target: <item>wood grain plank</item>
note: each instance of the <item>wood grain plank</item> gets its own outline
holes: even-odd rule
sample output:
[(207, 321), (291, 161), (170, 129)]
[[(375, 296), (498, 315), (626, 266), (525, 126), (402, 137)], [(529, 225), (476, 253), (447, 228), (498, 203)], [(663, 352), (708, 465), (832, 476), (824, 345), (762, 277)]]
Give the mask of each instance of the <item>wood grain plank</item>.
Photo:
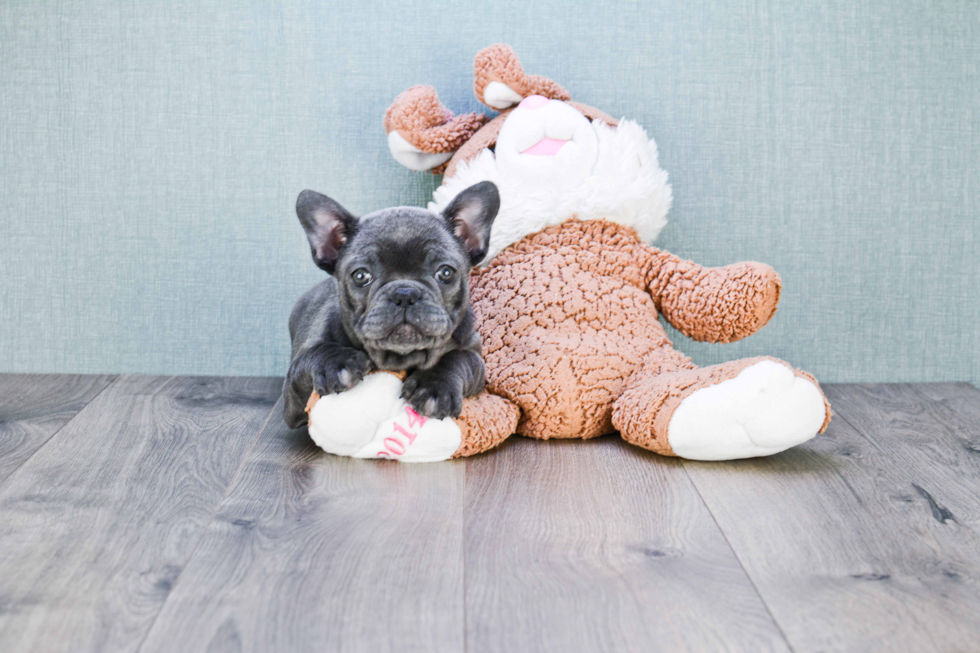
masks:
[(875, 443), (909, 471), (925, 500), (934, 502), (937, 511), (948, 510), (950, 518), (980, 534), (980, 392), (968, 384), (889, 384), (885, 385), (844, 385), (831, 388), (829, 396), (843, 417), (869, 440)]
[(463, 617), (462, 514), (465, 486), (465, 467), (461, 461), (417, 465), (336, 457), (315, 448), (305, 429), (289, 431), (283, 423), (278, 405), (239, 477), (219, 509), (197, 551), (177, 583), (141, 651), (322, 651), (463, 651)]
[(515, 438), (505, 447), (467, 462), (466, 559), (467, 651), (785, 651), (785, 641), (678, 461), (657, 456), (610, 437), (589, 441), (538, 441)]
[(10, 477), (0, 491), (0, 651), (133, 651), (145, 634), (268, 415), (279, 392), (279, 379), (244, 379), (119, 377)]
[[(853, 412), (841, 399), (847, 388), (826, 388), (838, 414), (825, 435), (774, 457), (724, 463), (683, 462), (683, 464), (796, 653), (811, 651), (974, 651), (980, 648), (980, 538), (956, 521), (937, 518), (928, 495), (936, 491), (933, 480), (908, 465), (892, 433), (869, 439), (849, 424)], [(893, 418), (902, 421), (909, 406), (894, 404)]]
[(53, 435), (117, 377), (109, 375), (51, 375), (29, 374), (0, 374), (0, 484), (37, 451)]

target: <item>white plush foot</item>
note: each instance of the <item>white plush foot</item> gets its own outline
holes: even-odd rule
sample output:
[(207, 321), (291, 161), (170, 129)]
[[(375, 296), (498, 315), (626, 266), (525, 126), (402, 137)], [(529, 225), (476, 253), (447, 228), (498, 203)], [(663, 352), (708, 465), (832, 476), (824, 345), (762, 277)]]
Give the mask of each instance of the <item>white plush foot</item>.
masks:
[(454, 419), (447, 418), (441, 420), (418, 416), (400, 396), (402, 383), (396, 376), (385, 373), (368, 374), (356, 387), (341, 393), (320, 397), (310, 411), (308, 431), (314, 442), (328, 453), (359, 458), (383, 458), (408, 462), (435, 462), (449, 459), (461, 445), (461, 431)]
[(682, 401), (675, 410), (668, 427), (668, 442), (679, 457), (696, 460), (727, 460), (772, 455), (811, 439), (819, 431), (826, 417), (824, 400), (817, 386), (809, 380), (795, 376), (791, 368), (770, 360), (764, 360), (745, 369), (736, 377), (696, 391)]

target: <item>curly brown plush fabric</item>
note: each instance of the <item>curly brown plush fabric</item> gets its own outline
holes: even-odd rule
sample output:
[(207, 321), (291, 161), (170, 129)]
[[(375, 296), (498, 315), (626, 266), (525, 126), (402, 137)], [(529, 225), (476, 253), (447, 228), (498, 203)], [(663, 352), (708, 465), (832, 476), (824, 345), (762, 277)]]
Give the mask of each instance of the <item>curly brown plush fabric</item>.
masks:
[(766, 265), (754, 263), (707, 269), (641, 243), (631, 228), (603, 221), (580, 222), (572, 220), (516, 242), (471, 276), (472, 299), (482, 335), (487, 369), (487, 390), (513, 401), (522, 411), (517, 433), (534, 438), (591, 438), (621, 429), (627, 440), (670, 456), (665, 427), (679, 400), (696, 389), (734, 377), (752, 361), (740, 361), (699, 371), (684, 354), (675, 351), (658, 318), (657, 305), (672, 311), (670, 320), (696, 337), (713, 342), (727, 342), (750, 335), (764, 325), (773, 314), (779, 293), (779, 277)]
[(649, 355), (671, 345), (658, 321), (654, 301), (646, 291), (644, 269), (637, 265), (635, 249), (642, 247), (631, 230), (611, 223), (570, 221), (527, 238), (501, 252), (488, 266), (475, 272), (471, 278), (471, 296), (483, 341), (489, 391), (514, 401), (523, 411), (517, 433), (542, 439), (593, 437), (612, 431), (611, 405), (621, 392), (624, 381)]
[[(487, 391), (504, 402), (470, 401), (465, 411), (466, 438), (456, 455), (467, 455), (499, 442), (518, 414), (517, 433), (536, 438), (592, 438), (618, 429), (627, 441), (666, 455), (674, 455), (668, 440), (668, 425), (681, 402), (698, 390), (732, 379), (751, 366), (767, 360), (793, 369), (788, 363), (765, 357), (732, 362), (701, 369), (674, 348), (658, 318), (659, 314), (685, 335), (700, 341), (727, 343), (749, 336), (768, 323), (776, 311), (782, 286), (779, 276), (766, 264), (747, 262), (716, 268), (704, 267), (642, 243), (632, 229), (603, 220), (582, 221), (571, 212), (565, 222), (514, 242), (471, 276), (471, 296), (483, 340), (487, 371)], [(592, 121), (600, 120), (615, 128), (619, 123), (603, 111), (571, 101), (567, 91), (550, 79), (526, 74), (511, 47), (498, 43), (477, 53), (474, 63), (474, 88), (478, 99), (485, 103), (484, 91), (492, 81), (501, 82), (523, 98), (535, 94), (569, 103)], [(483, 151), (494, 148), (510, 108), (456, 144), (454, 156), (444, 165), (447, 180)], [(400, 103), (405, 123), (443, 124), (446, 109), (433, 100), (407, 102)], [(808, 426), (819, 418), (812, 390)], [(811, 375), (794, 369), (794, 375), (820, 388)], [(825, 417), (821, 433), (831, 418), (830, 406), (824, 398)], [(426, 114), (429, 118), (408, 118), (410, 112)], [(467, 437), (479, 444), (467, 446)]]
[(443, 174), (448, 178), (454, 175), (458, 166), (470, 160), (485, 149), (493, 149), (496, 144), (497, 138), (506, 118), (513, 109), (507, 109), (495, 118), (491, 120), (460, 148), (447, 163)]
[(504, 84), (523, 97), (534, 95), (540, 95), (548, 98), (567, 101), (571, 99), (570, 94), (561, 86), (549, 78), (537, 75), (526, 75), (515, 52), (508, 45), (499, 43), (483, 49), (476, 56), (474, 62), (474, 90), (477, 98), (486, 105), (483, 91), (489, 83), (496, 81)]
[(488, 450), (498, 445), (515, 432), (519, 416), (519, 410), (516, 405), (500, 397), (485, 392), (475, 397), (464, 399), (462, 413), (455, 420), (461, 431), (461, 444), (458, 450), (454, 453), (453, 458), (474, 455)]
[(483, 114), (471, 113), (457, 115), (441, 104), (434, 87), (419, 84), (398, 95), (387, 111), (384, 120), (385, 132), (397, 131), (407, 141), (424, 152), (431, 153), (444, 153), (455, 152), (490, 119)]
[(652, 249), (654, 256), (649, 269), (648, 285), (657, 305), (669, 322), (685, 335), (696, 340), (717, 343), (728, 343), (747, 337), (768, 323), (776, 311), (782, 285), (778, 274), (769, 266), (754, 262), (742, 262), (719, 268), (706, 268), (668, 253)]

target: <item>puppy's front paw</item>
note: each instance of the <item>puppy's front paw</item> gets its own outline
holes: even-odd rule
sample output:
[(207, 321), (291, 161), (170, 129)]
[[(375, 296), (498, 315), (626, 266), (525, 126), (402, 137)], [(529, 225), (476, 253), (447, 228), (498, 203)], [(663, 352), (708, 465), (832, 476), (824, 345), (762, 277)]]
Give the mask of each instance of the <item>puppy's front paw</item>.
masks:
[(448, 417), (458, 417), (462, 409), (463, 396), (462, 389), (455, 383), (441, 375), (428, 371), (420, 370), (410, 374), (403, 384), (401, 397), (407, 401), (418, 414), (437, 419)]
[(372, 362), (365, 352), (355, 349), (345, 348), (331, 351), (329, 355), (322, 358), (319, 365), (313, 371), (313, 383), (314, 389), (319, 395), (334, 394), (348, 390), (358, 384), (372, 367)]

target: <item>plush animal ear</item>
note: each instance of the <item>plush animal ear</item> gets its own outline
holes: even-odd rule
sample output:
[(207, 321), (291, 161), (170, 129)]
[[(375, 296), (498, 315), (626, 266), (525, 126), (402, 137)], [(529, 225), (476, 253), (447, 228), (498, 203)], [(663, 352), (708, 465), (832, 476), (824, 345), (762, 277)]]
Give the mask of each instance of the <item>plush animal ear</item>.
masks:
[(309, 240), (312, 256), (316, 265), (332, 275), (341, 250), (357, 228), (357, 218), (335, 201), (324, 195), (311, 190), (303, 190), (297, 198), (296, 212)]
[(556, 100), (567, 101), (572, 98), (565, 89), (551, 79), (538, 75), (527, 75), (524, 70), (516, 54), (510, 46), (499, 43), (480, 50), (474, 60), (474, 89), (477, 99), (496, 110), (503, 110), (517, 104), (524, 98), (534, 95), (539, 95)]
[(484, 181), (471, 186), (460, 192), (449, 204), (443, 212), (443, 216), (447, 221), (450, 229), (461, 242), (469, 255), (471, 264), (476, 265), (487, 255), (491, 227), (500, 207), (500, 198), (497, 188), (492, 182)]
[(384, 124), (390, 150), (396, 161), (412, 170), (421, 171), (429, 170), (435, 173), (441, 172), (449, 159), (489, 118), (483, 114), (472, 113), (456, 115), (440, 103), (434, 87), (421, 85), (413, 87), (397, 96), (385, 115)]

